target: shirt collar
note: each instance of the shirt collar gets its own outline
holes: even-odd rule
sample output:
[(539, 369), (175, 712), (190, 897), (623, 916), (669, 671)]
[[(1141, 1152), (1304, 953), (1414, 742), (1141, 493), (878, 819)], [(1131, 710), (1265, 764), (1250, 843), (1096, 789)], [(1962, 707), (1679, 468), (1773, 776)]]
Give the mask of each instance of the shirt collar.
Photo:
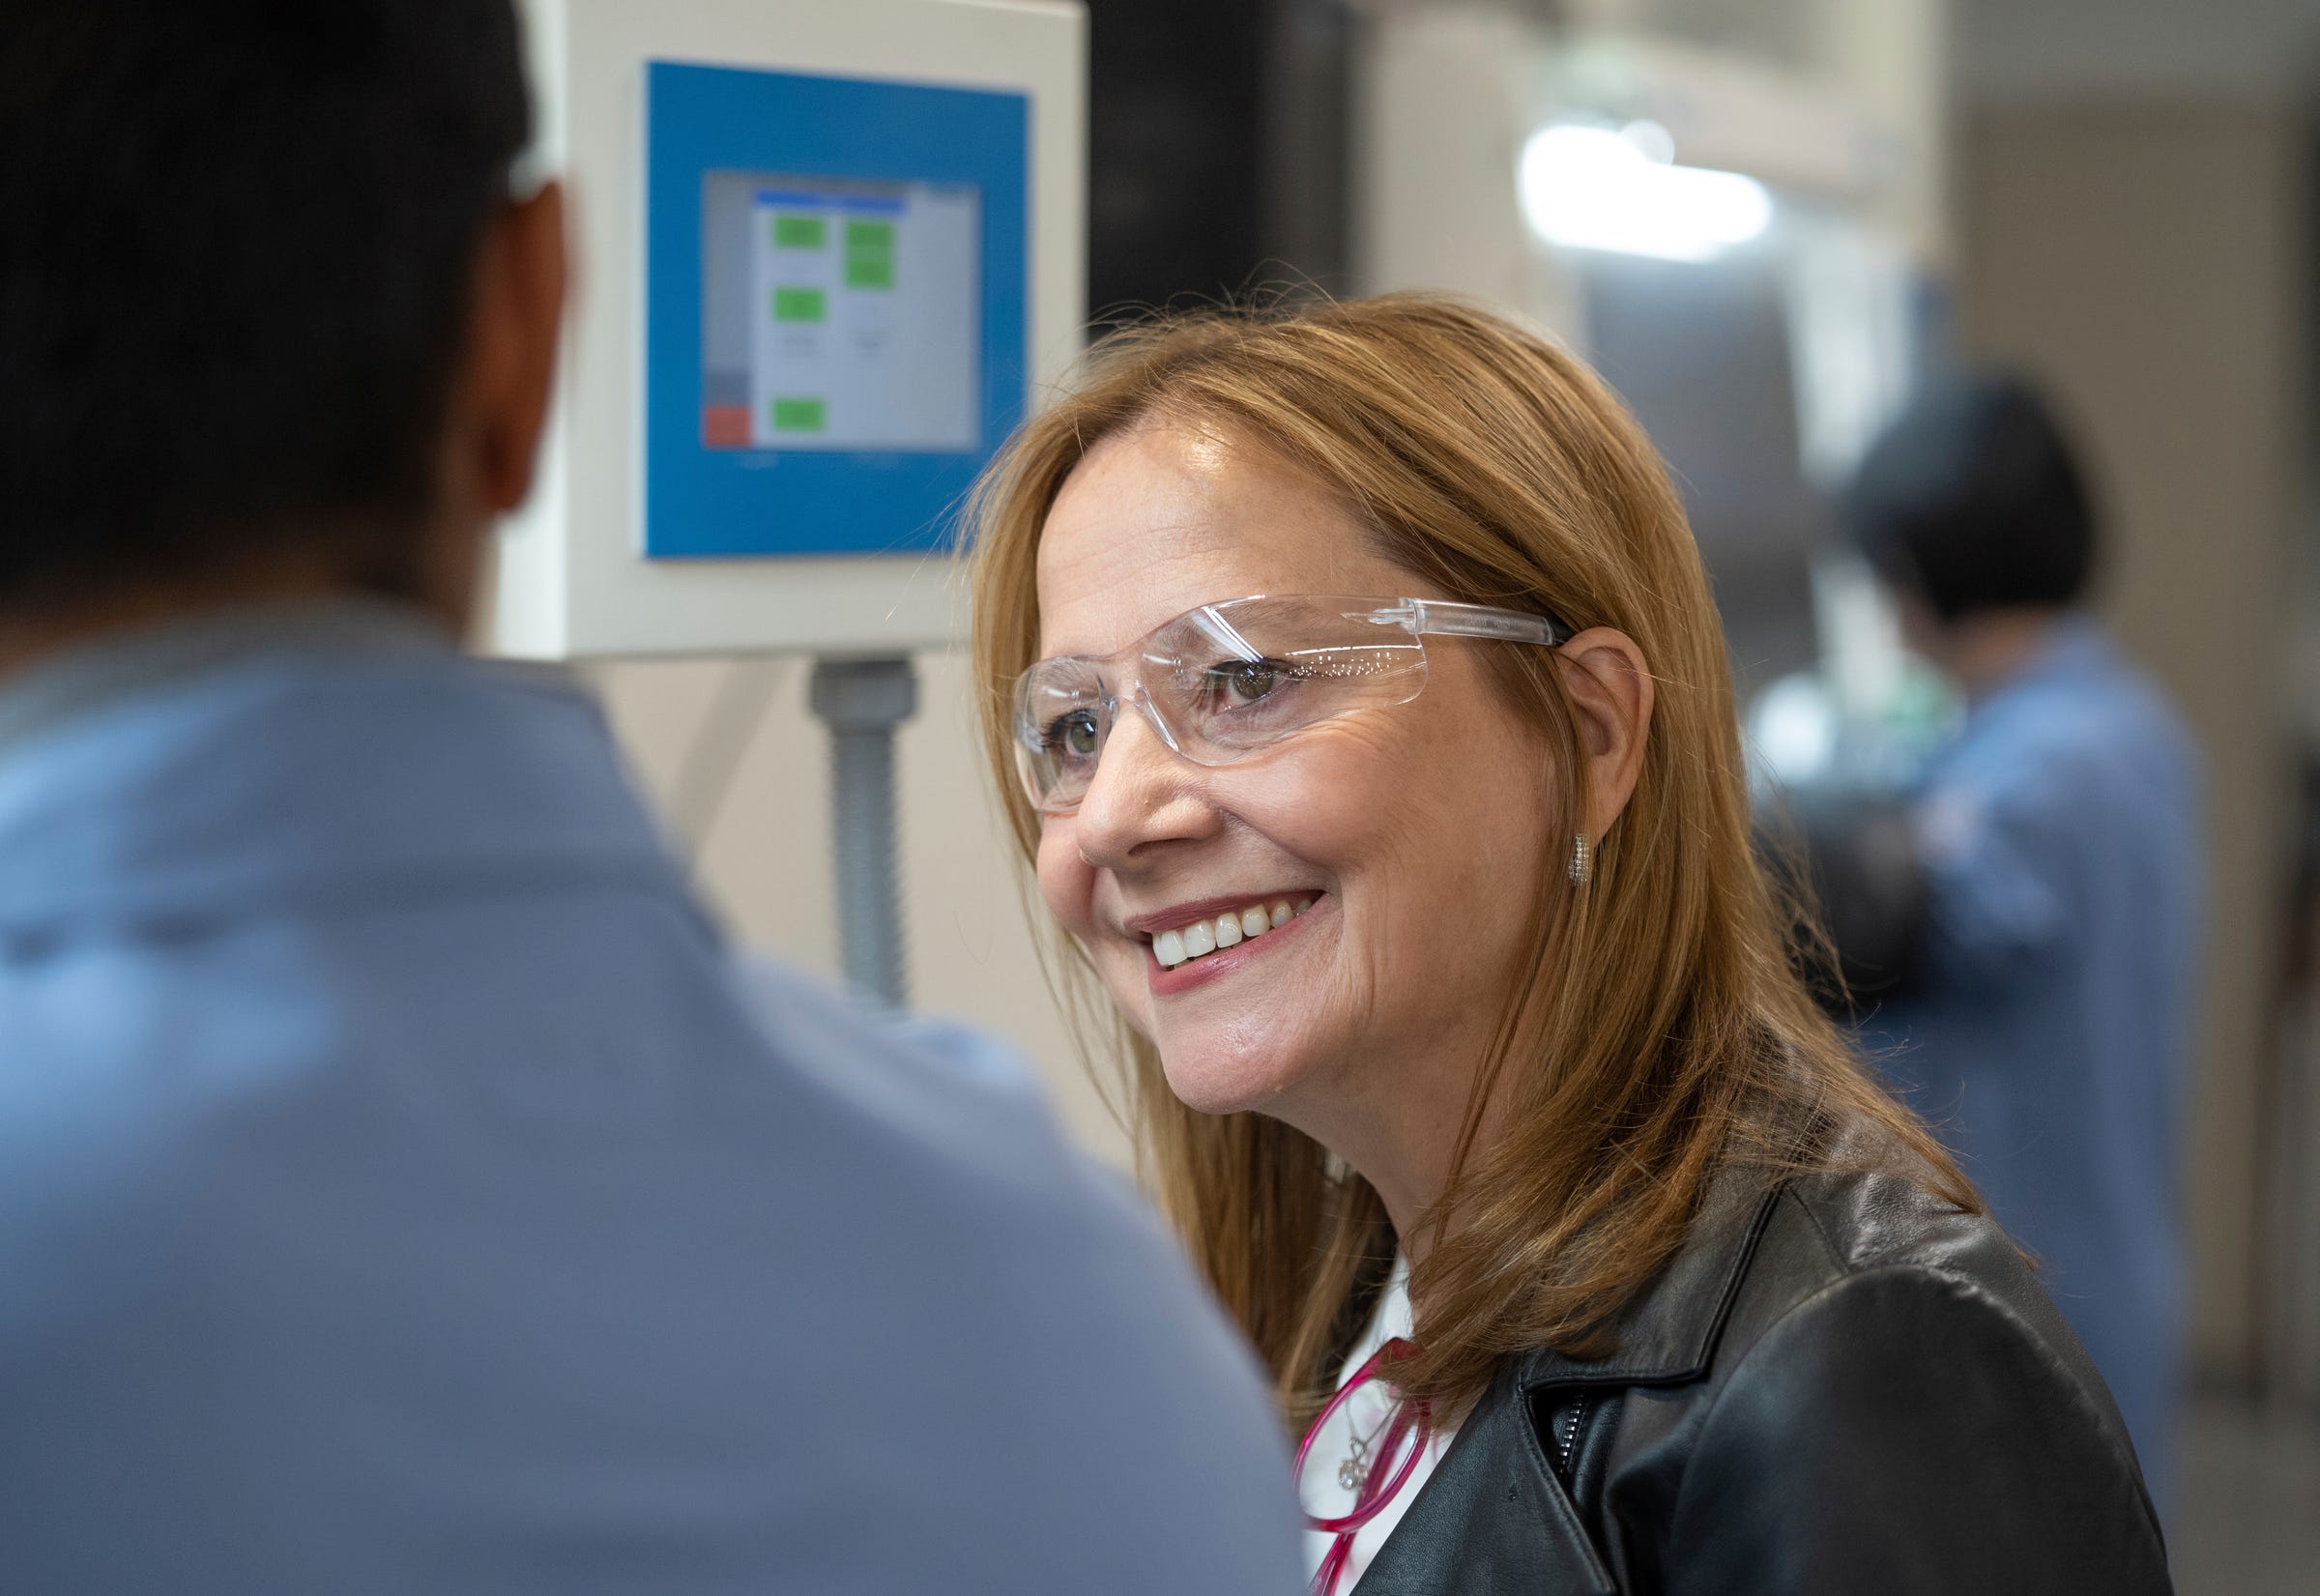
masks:
[(0, 682), (0, 760), (51, 729), (130, 699), (261, 654), (288, 652), (362, 655), (454, 652), (456, 644), (417, 608), (353, 595), (222, 609), (82, 644), (45, 658)]
[(2029, 686), (2103, 663), (2113, 655), (2112, 646), (2097, 621), (2085, 612), (2073, 611), (2056, 618), (2033, 651), (2012, 674), (1999, 681), (1973, 700), (1969, 712), (1975, 714)]
[(624, 771), (598, 705), (564, 676), (470, 659), (425, 624), (390, 614), (384, 623), (286, 618), (121, 640), (119, 659), (63, 659), (10, 683), (5, 703), (17, 740), (0, 750), (0, 946), (77, 923), (192, 923), (255, 906), (499, 890), (593, 881), (688, 898), (682, 875)]

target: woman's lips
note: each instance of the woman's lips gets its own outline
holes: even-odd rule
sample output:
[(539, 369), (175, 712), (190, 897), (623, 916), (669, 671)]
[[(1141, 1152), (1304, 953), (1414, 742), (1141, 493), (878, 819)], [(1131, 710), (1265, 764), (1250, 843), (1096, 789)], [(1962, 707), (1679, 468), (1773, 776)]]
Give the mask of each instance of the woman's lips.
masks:
[[(1172, 965), (1161, 962), (1161, 939), (1177, 933), (1160, 933), (1146, 948), (1146, 970), (1149, 988), (1155, 997), (1173, 996), (1224, 977), (1298, 936), (1325, 898), (1320, 894), (1291, 894), (1285, 899), (1266, 900), (1266, 930), (1253, 935), (1244, 930), (1236, 943), (1215, 946), (1213, 928), (1210, 932), (1210, 951), (1195, 955), (1187, 952), (1182, 961)], [(1272, 906), (1283, 900), (1290, 904), (1290, 913), (1277, 927), (1272, 922)], [(1213, 927), (1213, 920), (1195, 923)]]
[(1306, 911), (1320, 894), (1308, 889), (1229, 898), (1219, 897), (1183, 904), (1126, 921), (1126, 930), (1146, 934), (1155, 960), (1166, 969), (1265, 935)]

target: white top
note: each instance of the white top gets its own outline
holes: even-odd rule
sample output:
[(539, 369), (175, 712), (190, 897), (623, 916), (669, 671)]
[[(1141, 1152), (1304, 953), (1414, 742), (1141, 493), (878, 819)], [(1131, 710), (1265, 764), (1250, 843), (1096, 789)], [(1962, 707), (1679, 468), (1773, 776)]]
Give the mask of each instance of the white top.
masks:
[[(1413, 1470), (1395, 1496), (1355, 1534), (1348, 1560), (1337, 1584), (1338, 1596), (1350, 1592), (1417, 1495), (1454, 1438), (1455, 1429), (1430, 1434)], [(1370, 1323), (1352, 1349), (1339, 1374), (1340, 1387), (1389, 1340), (1412, 1335), (1412, 1311), (1407, 1288), (1408, 1266), (1406, 1257), (1399, 1257)], [(1307, 1575), (1309, 1581), (1337, 1537), (1308, 1528), (1305, 1535)]]

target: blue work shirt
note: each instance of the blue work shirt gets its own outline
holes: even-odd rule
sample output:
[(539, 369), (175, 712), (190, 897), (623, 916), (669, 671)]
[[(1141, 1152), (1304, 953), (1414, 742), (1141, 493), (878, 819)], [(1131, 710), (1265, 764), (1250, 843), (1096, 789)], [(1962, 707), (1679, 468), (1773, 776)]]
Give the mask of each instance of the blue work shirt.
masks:
[(1998, 1218), (2044, 1264), (2044, 1282), (2108, 1382), (2134, 1438), (2155, 1500), (2164, 1501), (2173, 1450), (2172, 1418), (2182, 1374), (2183, 1264), (2178, 1213), (2178, 1124), (2204, 887), (2197, 757), (2173, 712), (2088, 620), (2061, 621), (2033, 660), (1971, 710), (1959, 738), (1932, 766), (1915, 808), (1931, 919), (1921, 993), (1886, 1005), (1864, 1029), (1897, 1085), (1962, 1160)]
[(76, 660), (0, 691), (0, 1591), (29, 1595), (690, 1596), (694, 1593), (1274, 1593), (1298, 1589), (1298, 1532), (1284, 1449), (1254, 1362), (1130, 1191), (1070, 1149), (1013, 1062), (963, 1033), (877, 1024), (801, 978), (739, 963), (703, 914), (626, 780), (596, 707), (570, 688), (463, 658), (398, 619), (333, 611), (198, 626)]

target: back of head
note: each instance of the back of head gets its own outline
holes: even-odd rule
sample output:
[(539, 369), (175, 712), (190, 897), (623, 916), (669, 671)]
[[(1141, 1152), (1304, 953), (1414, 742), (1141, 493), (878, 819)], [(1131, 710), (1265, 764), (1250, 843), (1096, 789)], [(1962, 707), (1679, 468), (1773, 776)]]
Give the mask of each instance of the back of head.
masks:
[(2066, 607), (2083, 595), (2097, 556), (2097, 531), (2089, 497), (2069, 441), (2047, 405), (2026, 382), (2012, 376), (1986, 376), (1940, 383), (1920, 395), (1870, 447), (1842, 500), (1839, 516), (1845, 536), (1889, 585), (1917, 595), (1945, 623), (1989, 609)]
[(9, 0), (0, 21), (0, 614), (100, 599), (145, 584), (196, 581), (330, 540), (367, 585), (394, 592), (410, 585), (412, 526), (427, 514), (478, 244), (530, 131), (517, 26), (510, 0)]

